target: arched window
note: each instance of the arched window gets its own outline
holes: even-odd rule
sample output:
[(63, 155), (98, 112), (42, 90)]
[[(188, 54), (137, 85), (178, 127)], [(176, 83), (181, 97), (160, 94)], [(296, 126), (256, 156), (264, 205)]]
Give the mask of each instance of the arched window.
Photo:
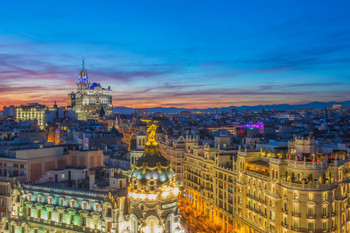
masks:
[(75, 207), (76, 203), (76, 201), (75, 200), (71, 200), (70, 203), (70, 207), (73, 207), (71, 208)]
[(62, 206), (64, 206), (64, 198), (60, 198), (59, 200), (59, 204)]
[(82, 209), (86, 210), (88, 207), (88, 203), (85, 201), (83, 201), (82, 204)]
[(107, 208), (106, 215), (106, 217), (112, 217), (112, 209), (111, 208)]
[(166, 233), (172, 233), (172, 226), (171, 228), (172, 223), (170, 219), (169, 218), (166, 222)]
[(15, 200), (15, 202), (20, 202), (20, 196), (21, 195), (17, 194)]
[(100, 205), (101, 204), (97, 203), (95, 205), (95, 211), (100, 211)]
[(138, 228), (137, 219), (133, 214), (131, 217), (131, 232), (134, 233), (138, 233)]

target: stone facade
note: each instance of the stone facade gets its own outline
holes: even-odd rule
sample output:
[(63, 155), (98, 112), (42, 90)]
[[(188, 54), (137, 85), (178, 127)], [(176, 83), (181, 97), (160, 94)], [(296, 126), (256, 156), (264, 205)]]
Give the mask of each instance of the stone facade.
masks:
[(38, 185), (18, 184), (13, 187), (11, 196), (12, 206), (10, 218), (5, 217), (1, 219), (3, 233), (44, 233), (53, 232), (57, 233), (84, 232), (127, 232), (120, 229), (126, 227), (123, 218), (123, 213), (125, 204), (125, 198), (121, 197), (117, 199), (110, 193), (102, 193), (90, 191), (79, 191), (69, 190), (57, 187), (47, 187)]
[(99, 83), (90, 83), (88, 79), (88, 75), (83, 62), (83, 66), (78, 79), (76, 93), (73, 92), (68, 95), (67, 107), (73, 109), (76, 113), (78, 117), (78, 120), (96, 119), (104, 115), (109, 116), (112, 112), (112, 92), (109, 86), (106, 90), (106, 88), (102, 88)]
[(288, 153), (241, 150), (231, 154), (217, 148), (212, 148), (207, 145), (196, 145), (190, 152), (186, 153), (184, 164), (185, 179), (184, 186), (187, 195), (190, 199), (195, 209), (204, 213), (213, 221), (221, 225), (225, 232), (277, 232), (281, 233), (292, 232), (348, 232), (350, 228), (350, 188), (349, 184), (350, 178), (350, 172), (349, 154), (341, 152), (331, 155), (309, 153), (315, 151), (312, 147), (312, 141), (309, 137), (304, 139), (300, 138), (291, 143), (291, 149)]
[(21, 105), (21, 106), (17, 108), (16, 116), (17, 121), (33, 120), (37, 120), (39, 128), (42, 129), (44, 129), (46, 122), (46, 113), (48, 112), (48, 108), (44, 105), (41, 105), (37, 103), (29, 103), (26, 105)]
[[(180, 223), (181, 217), (178, 210), (177, 201), (179, 190), (176, 184), (174, 173), (168, 161), (160, 155), (158, 142), (155, 141), (155, 128), (153, 124), (153, 130), (148, 130), (148, 140), (145, 146), (145, 153), (135, 162), (130, 175), (128, 188), (126, 189), (127, 178), (121, 174), (115, 174), (115, 168), (73, 168), (51, 169), (39, 180), (46, 180), (42, 183), (34, 184), (30, 182), (17, 182), (12, 185), (9, 206), (10, 212), (7, 216), (2, 218), (0, 228), (2, 233), (60, 233), (93, 232), (98, 233), (102, 232), (129, 233), (185, 233)], [(149, 135), (153, 135), (151, 141)]]

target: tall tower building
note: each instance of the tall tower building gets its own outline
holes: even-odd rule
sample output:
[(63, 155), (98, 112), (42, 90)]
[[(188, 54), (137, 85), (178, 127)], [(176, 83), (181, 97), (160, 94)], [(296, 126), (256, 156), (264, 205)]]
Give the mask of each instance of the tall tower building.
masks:
[(75, 111), (78, 117), (78, 120), (96, 119), (97, 118), (106, 115), (110, 115), (112, 112), (112, 92), (109, 86), (106, 90), (106, 88), (102, 88), (100, 84), (95, 82), (91, 83), (88, 78), (88, 74), (83, 60), (82, 69), (79, 74), (77, 82), (77, 88), (75, 92), (68, 94), (67, 108)]
[(168, 161), (160, 154), (159, 145), (155, 138), (155, 135), (157, 127), (156, 122), (147, 121), (148, 127), (147, 131), (148, 135), (148, 140), (145, 146), (144, 154), (137, 161), (133, 166), (132, 171), (130, 175), (130, 179), (128, 191), (129, 199), (130, 227), (131, 233), (145, 232), (156, 233), (179, 233), (185, 232), (180, 223), (180, 215), (177, 206), (177, 201), (179, 190), (176, 184), (174, 173)]

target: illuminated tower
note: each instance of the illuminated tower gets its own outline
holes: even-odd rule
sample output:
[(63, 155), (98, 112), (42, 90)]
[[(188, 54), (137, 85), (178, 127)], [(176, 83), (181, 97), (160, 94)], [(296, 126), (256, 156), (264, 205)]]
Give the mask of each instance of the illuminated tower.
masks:
[(83, 58), (82, 65), (82, 70), (80, 72), (78, 80), (78, 83), (88, 83), (88, 77), (87, 70), (85, 68), (84, 60)]
[(129, 189), (128, 187), (130, 222), (130, 233), (179, 233), (184, 231), (180, 223), (180, 215), (177, 206), (177, 201), (179, 190), (176, 184), (174, 173), (168, 161), (160, 154), (158, 141), (156, 143), (155, 135), (157, 127), (156, 122), (145, 120), (148, 124), (148, 140), (145, 146), (144, 155), (138, 159), (132, 169), (130, 176)]
[[(112, 112), (112, 91), (110, 87), (104, 88), (98, 83), (90, 83), (87, 71), (85, 67), (84, 59), (82, 63), (82, 68), (79, 74), (79, 76), (76, 84), (77, 88), (75, 93), (68, 94), (67, 109), (73, 109), (76, 113), (78, 117), (78, 120), (97, 119), (103, 115), (109, 116)], [(101, 114), (102, 111), (105, 114)]]

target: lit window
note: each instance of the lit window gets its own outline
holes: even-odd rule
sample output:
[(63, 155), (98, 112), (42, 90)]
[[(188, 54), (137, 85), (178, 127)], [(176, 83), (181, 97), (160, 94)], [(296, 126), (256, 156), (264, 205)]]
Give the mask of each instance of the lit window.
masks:
[(299, 199), (299, 194), (296, 190), (294, 193), (294, 199)]
[(327, 199), (327, 194), (328, 193), (324, 192), (323, 191), (322, 196), (323, 201), (326, 201)]
[(313, 199), (313, 193), (309, 193), (308, 198), (309, 201), (312, 201)]
[(100, 206), (97, 202), (95, 205), (95, 211), (100, 211)]

